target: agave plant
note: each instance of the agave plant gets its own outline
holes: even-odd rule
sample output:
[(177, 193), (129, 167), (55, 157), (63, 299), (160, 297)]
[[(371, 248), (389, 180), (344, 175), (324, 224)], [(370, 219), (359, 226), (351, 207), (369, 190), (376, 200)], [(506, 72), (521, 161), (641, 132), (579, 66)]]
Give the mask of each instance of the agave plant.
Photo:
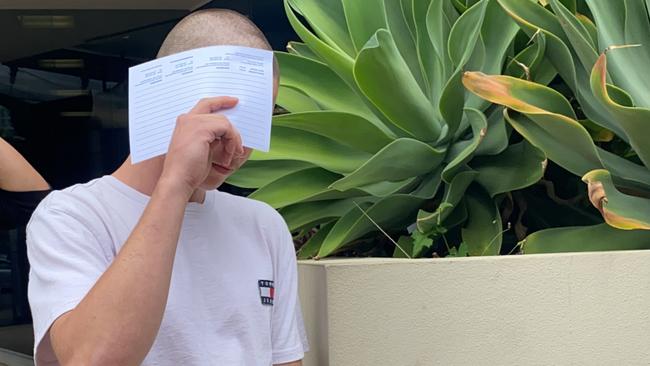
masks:
[[(539, 83), (506, 76), (469, 72), (464, 75), (464, 84), (473, 92), (489, 101), (506, 106), (505, 115), (509, 123), (531, 143), (545, 152), (549, 159), (573, 173), (582, 177), (587, 184), (590, 199), (606, 221), (601, 225), (543, 230), (531, 235), (522, 244), (525, 252), (533, 252), (650, 248), (650, 79), (650, 74), (646, 69), (650, 61), (650, 10), (644, 0), (628, 0), (606, 1), (599, 0), (571, 1), (548, 0), (548, 7), (536, 2), (515, 0), (497, 0), (529, 36), (540, 36), (546, 39), (546, 56), (569, 87), (578, 104), (576, 108), (560, 93)], [(633, 157), (627, 158), (613, 154), (594, 141), (588, 126), (599, 126), (600, 130), (612, 132), (633, 151)], [(581, 7), (594, 18), (577, 13)]]
[[(403, 237), (398, 255), (420, 256), (426, 253), (440, 236), (449, 229), (462, 229), (463, 252), (473, 255), (498, 254), (501, 244), (502, 221), (496, 202), (501, 194), (533, 184), (543, 175), (544, 154), (525, 141), (509, 145), (509, 134), (500, 108), (466, 92), (462, 84), (462, 72), (468, 68), (494, 74), (512, 68), (513, 40), (520, 29), (494, 0), (285, 0), (284, 5), (289, 21), (303, 42), (289, 43), (288, 53), (276, 53), (282, 71), (278, 104), (291, 113), (274, 116), (270, 153), (255, 152), (245, 166), (228, 181), (233, 185), (256, 189), (251, 196), (279, 209), (292, 231), (319, 229), (299, 251), (301, 257), (327, 256), (352, 245), (357, 240), (377, 232), (378, 228), (402, 232), (417, 221), (413, 238)], [(542, 54), (528, 51), (528, 59), (538, 63)], [(432, 212), (420, 210), (426, 202)]]

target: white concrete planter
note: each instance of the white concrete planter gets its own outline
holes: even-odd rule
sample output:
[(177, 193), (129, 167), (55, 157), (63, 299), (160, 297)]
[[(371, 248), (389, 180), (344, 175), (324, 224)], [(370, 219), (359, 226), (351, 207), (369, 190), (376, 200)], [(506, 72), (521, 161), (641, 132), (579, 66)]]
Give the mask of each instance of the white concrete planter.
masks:
[(512, 256), (452, 259), (400, 260), (390, 259), (341, 259), (299, 262), (301, 301), (311, 349), (303, 363), (308, 366), (498, 365), (650, 365), (650, 251)]

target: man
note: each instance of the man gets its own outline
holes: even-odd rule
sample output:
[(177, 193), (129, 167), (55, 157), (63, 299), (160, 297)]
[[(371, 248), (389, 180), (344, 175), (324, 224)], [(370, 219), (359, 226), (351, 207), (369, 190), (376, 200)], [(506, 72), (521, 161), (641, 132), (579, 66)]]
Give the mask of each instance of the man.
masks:
[[(307, 348), (297, 296), (295, 255), (290, 235), (280, 215), (266, 204), (213, 190), (248, 159), (251, 150), (242, 148), (240, 135), (219, 111), (236, 106), (237, 100), (228, 96), (203, 99), (187, 114), (179, 116), (167, 155), (133, 165), (128, 160), (113, 174), (50, 195), (37, 209), (28, 227), (28, 250), (32, 268), (29, 291), (35, 330), (35, 358), (38, 365), (299, 365)], [(194, 13), (179, 23), (167, 37), (160, 49), (159, 56), (210, 45), (231, 44), (270, 49), (262, 34), (248, 19), (232, 11), (209, 10)], [(274, 98), (277, 93), (278, 79), (275, 75)]]
[(0, 230), (8, 230), (26, 225), (34, 210), (40, 202), (50, 191), (50, 187), (43, 177), (33, 168), (25, 158), (8, 143), (4, 139), (0, 138)]

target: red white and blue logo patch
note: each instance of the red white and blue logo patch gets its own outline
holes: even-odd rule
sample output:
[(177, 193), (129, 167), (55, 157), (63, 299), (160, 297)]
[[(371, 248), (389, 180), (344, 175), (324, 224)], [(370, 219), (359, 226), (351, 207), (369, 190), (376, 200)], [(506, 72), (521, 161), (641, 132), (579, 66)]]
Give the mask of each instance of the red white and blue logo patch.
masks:
[(273, 305), (274, 297), (274, 282), (269, 280), (258, 280), (258, 283), (261, 301), (262, 305)]

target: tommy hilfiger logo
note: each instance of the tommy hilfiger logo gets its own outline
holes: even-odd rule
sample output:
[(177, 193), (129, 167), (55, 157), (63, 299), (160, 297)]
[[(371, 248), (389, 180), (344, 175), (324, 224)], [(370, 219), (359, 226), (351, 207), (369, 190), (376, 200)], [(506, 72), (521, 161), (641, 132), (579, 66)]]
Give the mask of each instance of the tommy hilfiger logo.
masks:
[(258, 280), (258, 284), (259, 288), (261, 301), (263, 305), (273, 305), (274, 295), (274, 281), (264, 280)]

